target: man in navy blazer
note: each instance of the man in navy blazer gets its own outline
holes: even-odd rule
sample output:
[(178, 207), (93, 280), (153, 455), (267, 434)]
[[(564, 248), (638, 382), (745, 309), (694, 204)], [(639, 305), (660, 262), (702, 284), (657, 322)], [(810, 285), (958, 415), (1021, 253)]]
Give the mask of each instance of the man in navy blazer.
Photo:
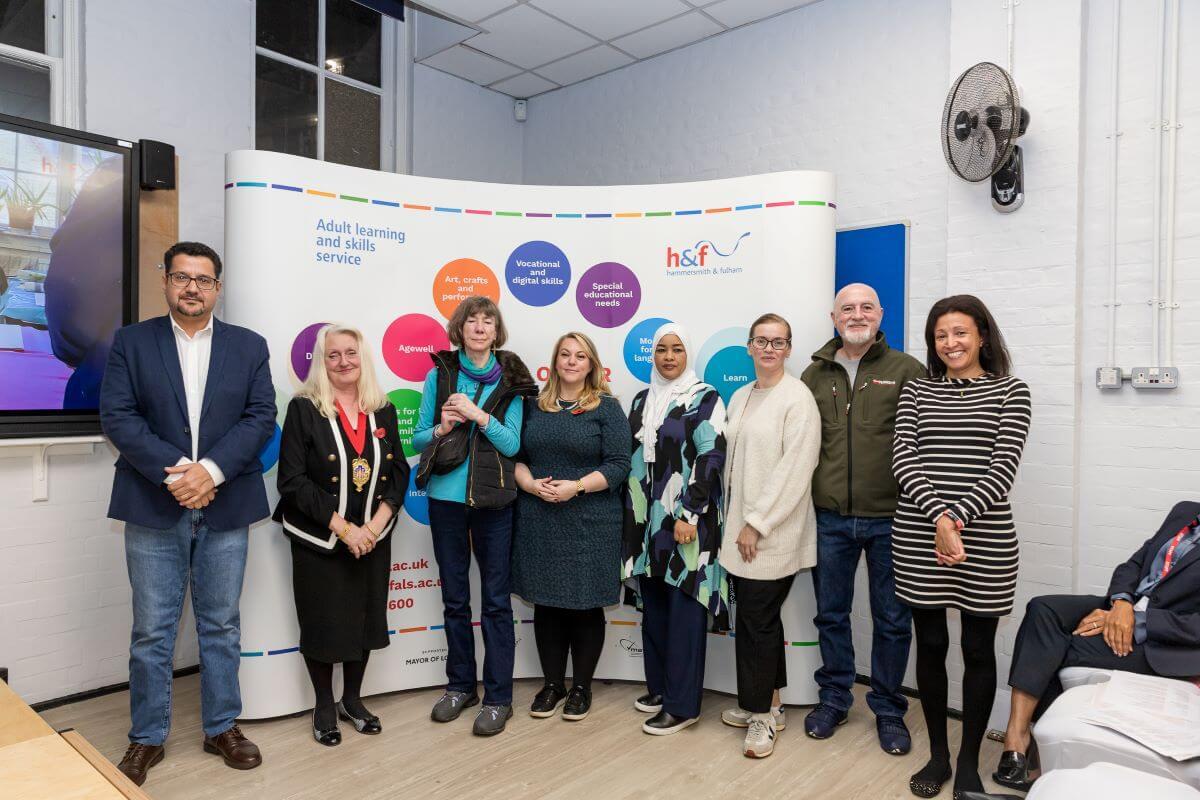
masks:
[(1086, 667), (1126, 671), (1175, 678), (1200, 677), (1200, 501), (1176, 503), (1156, 533), (1139, 546), (1128, 560), (1116, 567), (1105, 596), (1037, 596), (1030, 601), (1015, 640), (1009, 683), (1012, 688), (1010, 715), (1001, 762), (993, 778), (1002, 785), (1027, 791), (1037, 768), (1036, 750), (1031, 750), (1030, 726), (1064, 690), (1056, 674), (1062, 667)]
[(243, 736), (235, 721), (241, 710), (238, 670), (240, 659), (240, 599), (247, 552), (248, 525), (269, 515), (259, 454), (273, 433), (276, 411), (267, 344), (257, 333), (216, 320), (212, 314), (220, 293), (221, 260), (212, 249), (198, 242), (179, 242), (164, 254), (164, 290), (171, 313), (117, 330), (107, 364), (100, 396), (101, 427), (119, 452), (108, 516), (125, 522), (126, 557), (133, 594), (133, 625), (130, 650), (131, 726), (128, 749), (118, 768), (140, 786), (151, 767), (162, 760), (171, 717), (171, 691), (175, 642), (185, 592), (190, 584), (201, 659), (201, 700), (205, 751), (221, 755), (229, 766), (247, 770), (262, 763), (258, 748)]

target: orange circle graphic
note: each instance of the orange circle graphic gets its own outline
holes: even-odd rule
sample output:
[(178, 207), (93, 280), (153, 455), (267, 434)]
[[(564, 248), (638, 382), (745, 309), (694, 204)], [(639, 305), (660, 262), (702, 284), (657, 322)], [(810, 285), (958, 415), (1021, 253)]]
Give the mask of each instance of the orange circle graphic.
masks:
[(438, 271), (433, 282), (433, 299), (436, 307), (445, 318), (449, 319), (459, 304), (465, 299), (472, 296), (485, 296), (498, 303), (500, 297), (499, 284), (493, 271), (480, 261), (468, 258), (461, 258), (449, 262)]

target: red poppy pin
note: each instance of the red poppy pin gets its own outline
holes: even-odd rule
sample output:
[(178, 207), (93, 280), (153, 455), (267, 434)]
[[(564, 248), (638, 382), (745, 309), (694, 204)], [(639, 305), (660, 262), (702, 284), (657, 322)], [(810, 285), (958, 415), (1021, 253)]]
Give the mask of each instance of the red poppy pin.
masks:
[(384, 439), (386, 435), (386, 432), (384, 428), (380, 427), (374, 431), (374, 436), (379, 439)]

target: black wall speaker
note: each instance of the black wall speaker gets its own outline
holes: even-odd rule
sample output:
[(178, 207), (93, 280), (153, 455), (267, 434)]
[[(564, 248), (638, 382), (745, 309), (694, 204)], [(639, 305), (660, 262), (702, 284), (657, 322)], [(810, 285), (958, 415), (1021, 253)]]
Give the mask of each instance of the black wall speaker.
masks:
[(140, 185), (143, 190), (176, 189), (175, 151), (173, 145), (156, 141), (143, 139), (139, 141), (140, 155)]

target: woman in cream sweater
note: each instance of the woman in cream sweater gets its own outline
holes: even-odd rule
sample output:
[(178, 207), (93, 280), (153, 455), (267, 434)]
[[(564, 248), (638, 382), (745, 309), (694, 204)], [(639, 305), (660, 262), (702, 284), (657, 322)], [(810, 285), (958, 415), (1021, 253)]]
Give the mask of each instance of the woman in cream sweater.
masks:
[(764, 758), (772, 753), (777, 731), (785, 725), (777, 690), (786, 685), (785, 643), (780, 611), (798, 571), (816, 564), (816, 527), (810, 481), (818, 459), (821, 432), (818, 410), (809, 388), (784, 370), (791, 351), (791, 329), (785, 318), (767, 313), (752, 324), (747, 348), (754, 362), (756, 380), (738, 390), (730, 400), (727, 431), (728, 453), (725, 469), (728, 505), (719, 562), (733, 578), (737, 635), (735, 640), (739, 708), (725, 711), (721, 718), (728, 724), (749, 729), (742, 750), (747, 757)]

